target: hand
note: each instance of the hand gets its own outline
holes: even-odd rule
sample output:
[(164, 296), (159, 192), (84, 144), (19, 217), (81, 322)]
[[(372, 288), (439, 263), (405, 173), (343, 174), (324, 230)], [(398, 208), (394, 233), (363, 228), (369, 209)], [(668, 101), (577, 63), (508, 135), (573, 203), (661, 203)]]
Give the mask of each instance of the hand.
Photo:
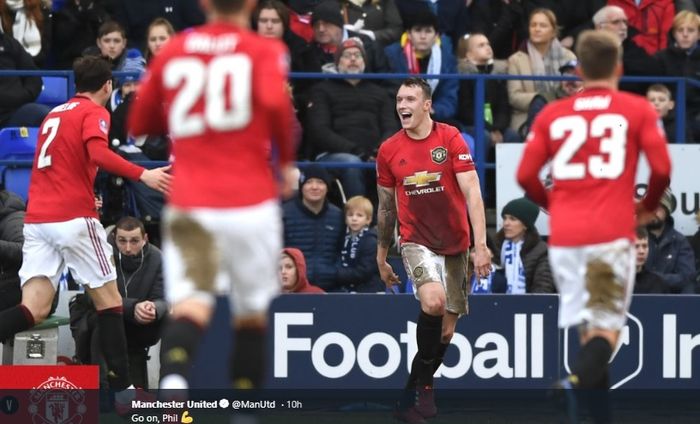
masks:
[(490, 132), (490, 138), (493, 145), (498, 144), (503, 142), (503, 134), (498, 130), (494, 130)]
[(102, 208), (103, 204), (103, 200), (102, 200), (101, 196), (99, 196), (95, 195), (94, 200), (95, 198), (95, 210), (98, 211)]
[(401, 283), (397, 274), (395, 274), (392, 267), (388, 262), (385, 261), (378, 263), (378, 266), (381, 280), (385, 283), (386, 287), (390, 289), (395, 285), (399, 285)]
[(641, 201), (637, 201), (635, 205), (635, 210), (637, 222), (637, 226), (645, 226), (651, 222), (655, 219), (655, 211), (648, 211), (644, 206)]
[(296, 167), (290, 164), (283, 167), (280, 171), (280, 175), (279, 188), (281, 197), (285, 200), (289, 199), (292, 195), (294, 190), (295, 185), (298, 181), (299, 177), (298, 171)]
[(492, 255), (489, 249), (485, 246), (479, 246), (474, 249), (472, 257), (473, 262), (474, 266), (474, 270), (478, 278), (486, 277), (490, 274), (491, 268), (491, 261)]
[(136, 304), (134, 310), (134, 317), (137, 322), (141, 324), (148, 324), (156, 320), (156, 309), (155, 305), (152, 301), (148, 301), (143, 301)]
[(170, 186), (173, 177), (167, 172), (171, 169), (172, 165), (167, 165), (169, 166), (151, 169), (146, 169), (141, 175), (140, 179), (144, 184), (153, 189), (161, 192), (167, 195), (169, 192)]

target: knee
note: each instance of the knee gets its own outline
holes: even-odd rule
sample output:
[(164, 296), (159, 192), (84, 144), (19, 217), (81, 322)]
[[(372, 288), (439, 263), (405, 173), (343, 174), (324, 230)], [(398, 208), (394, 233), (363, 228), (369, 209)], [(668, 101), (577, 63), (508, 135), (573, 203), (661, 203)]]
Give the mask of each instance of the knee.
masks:
[(34, 321), (34, 325), (40, 324), (45, 320), (46, 320), (50, 312), (51, 308), (51, 304), (49, 302), (48, 304), (36, 305), (25, 305), (30, 311), (32, 315)]
[(431, 296), (422, 302), (422, 309), (426, 314), (436, 316), (440, 316), (444, 315), (445, 311), (445, 299), (438, 296)]

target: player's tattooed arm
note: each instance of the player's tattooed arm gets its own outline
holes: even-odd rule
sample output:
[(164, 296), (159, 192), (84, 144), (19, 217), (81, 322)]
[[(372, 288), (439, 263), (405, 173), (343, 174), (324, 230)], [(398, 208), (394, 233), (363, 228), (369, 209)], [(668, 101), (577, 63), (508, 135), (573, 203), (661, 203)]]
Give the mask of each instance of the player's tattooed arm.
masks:
[(377, 186), (378, 194), (378, 212), (377, 216), (378, 222), (378, 243), (379, 247), (388, 249), (391, 245), (394, 233), (394, 229), (396, 225), (397, 215), (395, 192), (395, 188), (389, 188), (381, 186)]

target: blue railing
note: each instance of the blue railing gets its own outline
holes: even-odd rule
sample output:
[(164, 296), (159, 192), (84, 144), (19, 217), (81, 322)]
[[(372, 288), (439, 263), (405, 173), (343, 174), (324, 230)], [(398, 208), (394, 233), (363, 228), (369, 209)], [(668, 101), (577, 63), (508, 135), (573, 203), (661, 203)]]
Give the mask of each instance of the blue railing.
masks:
[[(475, 80), (474, 101), (474, 119), (475, 127), (474, 131), (475, 147), (474, 158), (481, 183), (482, 193), (485, 189), (485, 169), (495, 169), (495, 163), (486, 161), (486, 140), (484, 140), (485, 126), (484, 112), (486, 81), (491, 80), (539, 80), (554, 81), (577, 80), (574, 76), (528, 76), (522, 75), (442, 74), (438, 75), (430, 74), (398, 74), (392, 73), (342, 74), (294, 72), (290, 74), (290, 80), (303, 79), (345, 79), (351, 77), (355, 79), (386, 80), (402, 80), (406, 78), (419, 76), (428, 79)], [(681, 77), (653, 77), (623, 76), (621, 82), (675, 84), (676, 123), (676, 143), (686, 143), (686, 95), (687, 83), (695, 87), (700, 87), (700, 81)], [(36, 71), (0, 70), (0, 78), (6, 76), (62, 76), (66, 78), (68, 96), (74, 95), (74, 77), (72, 71), (64, 70), (42, 70)], [(318, 165), (331, 168), (355, 167), (373, 169), (375, 163), (350, 164), (335, 162), (323, 162)], [(31, 161), (6, 161), (0, 160), (0, 166), (31, 166)], [(138, 76), (138, 73), (128, 72), (114, 72), (114, 76)], [(159, 166), (155, 163), (147, 162), (143, 164), (150, 167)], [(306, 166), (307, 162), (299, 162), (300, 167)]]

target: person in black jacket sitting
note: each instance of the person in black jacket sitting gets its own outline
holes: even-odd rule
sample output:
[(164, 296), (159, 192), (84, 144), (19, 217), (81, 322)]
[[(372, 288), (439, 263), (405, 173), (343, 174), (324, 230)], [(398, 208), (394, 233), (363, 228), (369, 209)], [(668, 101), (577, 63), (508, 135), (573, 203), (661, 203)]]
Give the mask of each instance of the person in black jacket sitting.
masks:
[(345, 205), (345, 220), (347, 229), (340, 255), (340, 265), (338, 269), (337, 281), (349, 292), (368, 293), (384, 292), (386, 288), (380, 278), (376, 261), (377, 245), (377, 237), (376, 230), (370, 228), (373, 215), (373, 205), (368, 198), (361, 196), (349, 198)]
[(646, 227), (638, 227), (636, 231), (635, 249), (636, 251), (636, 275), (634, 289), (634, 293), (639, 294), (662, 294), (669, 293), (670, 289), (659, 274), (644, 268), (646, 262), (649, 254), (649, 235)]

